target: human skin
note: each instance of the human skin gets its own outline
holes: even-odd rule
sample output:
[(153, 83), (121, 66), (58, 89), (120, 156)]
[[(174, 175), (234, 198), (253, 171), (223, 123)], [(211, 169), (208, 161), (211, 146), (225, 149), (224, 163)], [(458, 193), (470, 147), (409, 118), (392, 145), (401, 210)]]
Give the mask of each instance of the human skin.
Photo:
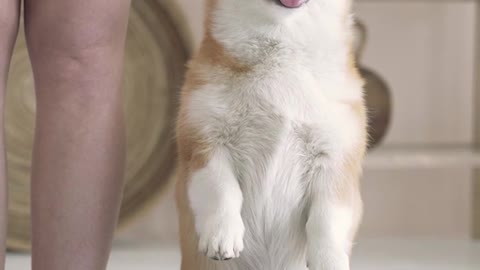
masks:
[[(25, 32), (35, 80), (37, 112), (32, 167), (32, 270), (102, 270), (106, 268), (120, 205), (125, 155), (125, 135), (121, 89), (124, 49), (130, 0), (25, 0)], [(15, 29), (12, 25), (7, 32), (13, 37), (9, 40), (0, 39), (0, 70), (6, 72), (11, 53)], [(2, 206), (0, 231), (4, 242), (5, 210), (5, 187), (0, 193)], [(20, 0), (0, 0), (0, 9), (6, 3), (14, 11)], [(0, 167), (3, 186), (5, 186), (4, 167)], [(9, 12), (0, 12), (0, 24), (3, 16), (8, 18)], [(3, 38), (4, 29), (0, 26), (0, 34)], [(5, 74), (0, 84), (5, 85)]]

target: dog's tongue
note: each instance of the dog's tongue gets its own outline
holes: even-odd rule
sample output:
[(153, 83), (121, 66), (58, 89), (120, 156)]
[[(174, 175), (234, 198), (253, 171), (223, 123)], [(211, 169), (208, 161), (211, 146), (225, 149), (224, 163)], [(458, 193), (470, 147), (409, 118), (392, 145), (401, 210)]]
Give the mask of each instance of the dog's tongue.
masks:
[(280, 1), (285, 7), (292, 8), (297, 8), (303, 5), (306, 1), (307, 0), (280, 0)]

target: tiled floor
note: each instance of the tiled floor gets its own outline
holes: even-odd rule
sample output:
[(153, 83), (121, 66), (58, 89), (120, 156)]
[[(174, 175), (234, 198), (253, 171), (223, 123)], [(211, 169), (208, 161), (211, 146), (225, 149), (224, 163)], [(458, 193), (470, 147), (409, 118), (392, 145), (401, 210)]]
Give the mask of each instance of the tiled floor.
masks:
[[(415, 240), (363, 240), (357, 245), (352, 264), (352, 270), (476, 270), (480, 270), (480, 243), (471, 243), (466, 241), (438, 240), (421, 241)], [(163, 247), (159, 245), (147, 244), (117, 244), (113, 252), (108, 270), (125, 270), (129, 269), (142, 270), (179, 270), (179, 255), (176, 247)], [(7, 261), (7, 270), (29, 270), (29, 256), (9, 253)]]

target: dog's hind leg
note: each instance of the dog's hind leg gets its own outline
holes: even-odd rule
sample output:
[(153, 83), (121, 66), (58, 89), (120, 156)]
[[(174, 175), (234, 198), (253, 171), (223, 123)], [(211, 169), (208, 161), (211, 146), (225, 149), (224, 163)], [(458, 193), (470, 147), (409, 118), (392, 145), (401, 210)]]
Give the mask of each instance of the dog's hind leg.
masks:
[(342, 172), (332, 171), (328, 174), (329, 169), (324, 169), (328, 172), (322, 172), (321, 175), (312, 186), (313, 186), (310, 210), (306, 226), (307, 238), (307, 262), (310, 270), (350, 270), (349, 259), (353, 238), (355, 234), (361, 218), (362, 204), (358, 187), (358, 175)]

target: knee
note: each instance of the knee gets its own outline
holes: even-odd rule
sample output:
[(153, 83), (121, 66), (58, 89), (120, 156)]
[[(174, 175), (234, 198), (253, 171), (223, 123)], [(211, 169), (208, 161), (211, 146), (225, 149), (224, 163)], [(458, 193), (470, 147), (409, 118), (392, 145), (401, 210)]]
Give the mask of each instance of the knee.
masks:
[(115, 70), (115, 66), (122, 65), (123, 51), (126, 31), (119, 26), (113, 24), (106, 18), (95, 18), (87, 21), (83, 18), (76, 20), (65, 18), (54, 20), (51, 18), (34, 18), (30, 18), (36, 22), (27, 23), (26, 30), (26, 36), (32, 64), (35, 73), (40, 72), (54, 72), (55, 76), (62, 77), (80, 79), (82, 77), (101, 76), (110, 71)]
[[(95, 108), (102, 106), (117, 106), (121, 101), (121, 88), (123, 64), (123, 52), (126, 28), (127, 8), (109, 11), (102, 6), (103, 1), (86, 0), (87, 4), (82, 1), (31, 1), (30, 7), (26, 11), (25, 33), (35, 79), (38, 109), (55, 106), (68, 106), (67, 112), (85, 106)], [(92, 12), (93, 7), (106, 12)]]
[(32, 65), (34, 73), (36, 90), (39, 104), (42, 104), (42, 100), (47, 100), (46, 104), (54, 102), (78, 103), (84, 106), (95, 106), (99, 104), (108, 104), (119, 96), (121, 92), (122, 71), (121, 61), (108, 56), (109, 52), (100, 47), (92, 47), (83, 49), (62, 51), (53, 53), (44, 59), (45, 55), (41, 56), (32, 56)]
[(97, 38), (93, 35), (85, 36), (82, 38), (77, 37), (80, 33), (66, 35), (58, 37), (58, 42), (52, 42), (49, 40), (44, 40), (54, 37), (39, 36), (35, 33), (30, 33), (30, 41), (29, 48), (32, 66), (34, 72), (38, 98), (45, 96), (59, 100), (72, 97), (76, 100), (82, 100), (88, 103), (94, 103), (107, 94), (119, 94), (123, 65), (123, 51), (106, 39), (102, 38)]
[(77, 78), (83, 75), (95, 74), (99, 75), (105, 71), (111, 69), (111, 65), (119, 64), (123, 54), (116, 48), (116, 45), (108, 41), (96, 38), (92, 36), (83, 38), (75, 37), (59, 36), (57, 42), (52, 42), (54, 37), (31, 36), (37, 34), (31, 34), (28, 46), (34, 71), (44, 72), (49, 71), (53, 71), (56, 75), (61, 77), (66, 76), (69, 80), (72, 75)]
[(59, 48), (51, 48), (42, 54), (45, 48), (38, 50), (38, 53), (42, 55), (31, 54), (31, 59), (35, 80), (35, 84), (37, 100), (37, 108), (40, 110), (47, 107), (56, 107), (54, 106), (66, 107), (63, 111), (68, 112), (95, 111), (101, 107), (116, 106), (121, 102), (122, 64), (121, 55), (116, 56), (112, 56), (111, 48), (106, 47), (100, 44), (96, 44), (90, 47), (74, 48), (69, 49)]

